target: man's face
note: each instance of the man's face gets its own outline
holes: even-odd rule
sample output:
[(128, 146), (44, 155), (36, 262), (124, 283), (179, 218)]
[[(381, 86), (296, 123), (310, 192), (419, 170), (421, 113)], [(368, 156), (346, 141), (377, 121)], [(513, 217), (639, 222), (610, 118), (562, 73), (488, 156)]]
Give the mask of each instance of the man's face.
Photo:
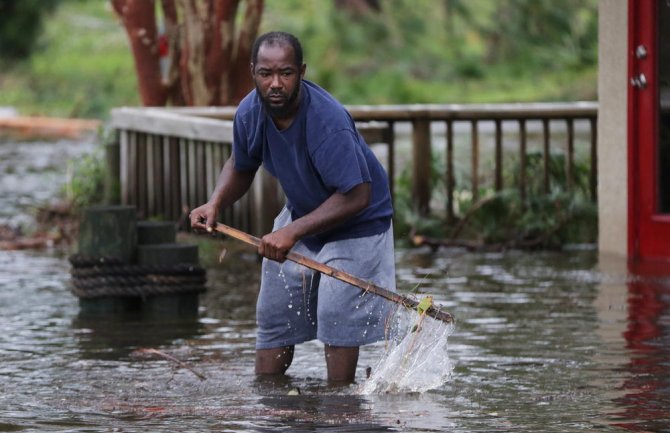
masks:
[(257, 91), (267, 111), (272, 117), (284, 119), (292, 116), (297, 108), (297, 102), (300, 89), (300, 81), (304, 75), (305, 65), (299, 67), (295, 65), (293, 48), (286, 44), (263, 44), (259, 49), (256, 64), (252, 66), (253, 77)]

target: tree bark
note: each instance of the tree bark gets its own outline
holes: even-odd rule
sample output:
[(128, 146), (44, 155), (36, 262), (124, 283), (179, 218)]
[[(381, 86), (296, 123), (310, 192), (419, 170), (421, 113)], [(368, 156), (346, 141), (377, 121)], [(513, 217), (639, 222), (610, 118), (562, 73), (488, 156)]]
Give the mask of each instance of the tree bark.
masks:
[(181, 40), (181, 33), (175, 0), (162, 0), (163, 13), (164, 17), (164, 29), (168, 42), (168, 57), (169, 67), (167, 77), (164, 82), (167, 93), (167, 98), (173, 105), (180, 106), (186, 105), (186, 103), (181, 85), (180, 74)]
[[(168, 47), (169, 69), (166, 76), (161, 76), (155, 6), (155, 0), (111, 0), (114, 9), (121, 19), (128, 35), (135, 63), (141, 100), (144, 106), (160, 106), (170, 104), (180, 106), (230, 105), (238, 103), (253, 87), (250, 71), (250, 49), (258, 33), (265, 0), (161, 0), (160, 4), (163, 10), (164, 30)], [(236, 19), (241, 1), (246, 1), (241, 26), (236, 30)]]
[(164, 106), (167, 99), (167, 93), (161, 81), (161, 77), (157, 39), (157, 30), (155, 16), (155, 0), (112, 0), (112, 5), (122, 21), (128, 35), (134, 59), (140, 95), (142, 104), (146, 106)]
[(245, 96), (247, 92), (253, 88), (253, 82), (250, 70), (252, 45), (258, 33), (262, 16), (264, 5), (264, 0), (248, 0), (243, 23), (238, 34), (236, 52), (237, 56), (230, 72), (229, 78), (231, 87), (235, 90), (231, 96), (230, 101), (236, 104)]

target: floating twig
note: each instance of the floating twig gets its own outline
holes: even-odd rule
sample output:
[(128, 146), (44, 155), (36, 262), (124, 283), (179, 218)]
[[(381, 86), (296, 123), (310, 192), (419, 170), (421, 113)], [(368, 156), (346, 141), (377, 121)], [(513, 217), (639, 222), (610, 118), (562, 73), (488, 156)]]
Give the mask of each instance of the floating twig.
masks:
[(175, 363), (180, 367), (189, 370), (201, 380), (205, 380), (208, 378), (201, 373), (197, 371), (186, 363), (170, 355), (158, 350), (150, 348), (140, 348), (135, 352), (145, 354), (151, 354), (159, 356), (165, 359)]

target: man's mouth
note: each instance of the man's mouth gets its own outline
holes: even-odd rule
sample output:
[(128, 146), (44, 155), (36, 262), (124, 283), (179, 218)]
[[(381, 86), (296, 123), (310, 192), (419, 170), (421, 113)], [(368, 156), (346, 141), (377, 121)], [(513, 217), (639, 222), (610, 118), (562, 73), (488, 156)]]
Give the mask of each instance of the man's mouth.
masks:
[(286, 96), (282, 94), (271, 94), (267, 96), (269, 100), (274, 103), (282, 103), (286, 100)]

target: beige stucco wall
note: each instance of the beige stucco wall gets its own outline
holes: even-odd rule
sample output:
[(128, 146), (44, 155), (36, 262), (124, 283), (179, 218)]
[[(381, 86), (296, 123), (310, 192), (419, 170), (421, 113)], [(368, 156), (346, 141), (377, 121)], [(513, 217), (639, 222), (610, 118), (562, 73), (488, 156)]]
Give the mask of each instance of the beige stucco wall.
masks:
[(627, 251), (627, 83), (627, 47), (628, 41), (627, 0), (599, 0), (599, 70), (598, 87), (599, 103), (598, 126), (598, 180), (599, 252), (625, 255)]

